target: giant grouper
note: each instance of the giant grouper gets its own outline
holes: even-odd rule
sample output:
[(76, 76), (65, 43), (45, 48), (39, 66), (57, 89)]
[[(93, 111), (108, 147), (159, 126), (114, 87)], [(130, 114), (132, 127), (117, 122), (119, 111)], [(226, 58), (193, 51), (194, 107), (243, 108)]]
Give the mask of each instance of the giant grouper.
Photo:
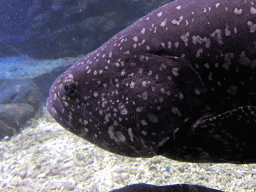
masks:
[(135, 157), (150, 157), (161, 155), (175, 160), (189, 162), (226, 163), (256, 163), (256, 78), (255, 74), (256, 60), (256, 0), (178, 0), (167, 4), (153, 11), (118, 33), (100, 47), (82, 58), (55, 80), (50, 90), (46, 105), (47, 109), (60, 125), (69, 131), (107, 151), (124, 156)]

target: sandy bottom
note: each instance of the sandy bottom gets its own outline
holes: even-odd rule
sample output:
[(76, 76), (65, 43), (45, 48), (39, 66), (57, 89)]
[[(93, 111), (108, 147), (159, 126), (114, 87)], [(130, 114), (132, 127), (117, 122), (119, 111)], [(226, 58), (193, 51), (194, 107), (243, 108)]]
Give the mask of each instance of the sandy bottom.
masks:
[(32, 121), (31, 126), (24, 129), (22, 133), (12, 137), (10, 141), (0, 141), (0, 191), (29, 191), (33, 192), (64, 191), (106, 191), (141, 182), (150, 184), (161, 185), (179, 184), (183, 183), (190, 184), (196, 184), (225, 191), (233, 191), (238, 192), (247, 191), (252, 192), (256, 190), (256, 164), (237, 165), (229, 164), (207, 164), (183, 163), (171, 160), (160, 156), (148, 159), (138, 158), (129, 158), (116, 155), (103, 150), (68, 132), (59, 125), (45, 112), (44, 117), (36, 121)]

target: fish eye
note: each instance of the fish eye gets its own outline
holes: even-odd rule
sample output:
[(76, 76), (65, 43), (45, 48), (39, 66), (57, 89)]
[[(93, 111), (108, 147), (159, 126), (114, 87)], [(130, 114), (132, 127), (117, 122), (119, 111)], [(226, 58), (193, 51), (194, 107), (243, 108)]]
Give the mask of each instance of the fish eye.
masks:
[(72, 95), (73, 95), (77, 92), (76, 85), (73, 83), (69, 84), (64, 85), (64, 91), (69, 94)]

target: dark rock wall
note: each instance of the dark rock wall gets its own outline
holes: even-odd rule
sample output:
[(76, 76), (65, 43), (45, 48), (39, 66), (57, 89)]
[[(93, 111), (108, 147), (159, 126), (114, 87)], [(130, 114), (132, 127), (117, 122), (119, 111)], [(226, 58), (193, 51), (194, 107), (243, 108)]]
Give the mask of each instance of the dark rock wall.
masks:
[(100, 46), (114, 35), (154, 9), (172, 0), (33, 0), (28, 0), (25, 5), (22, 1), (11, 0), (9, 3), (2, 1), (0, 15), (0, 26), (4, 26), (0, 31), (0, 57), (19, 56), (22, 54), (37, 59), (56, 59), (62, 57), (75, 57), (82, 54), (84, 55), (92, 51)]

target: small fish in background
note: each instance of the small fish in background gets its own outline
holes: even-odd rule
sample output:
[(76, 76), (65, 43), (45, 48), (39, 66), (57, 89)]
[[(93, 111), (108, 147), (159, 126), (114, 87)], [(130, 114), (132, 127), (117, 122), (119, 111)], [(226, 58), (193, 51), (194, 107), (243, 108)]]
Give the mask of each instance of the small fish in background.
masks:
[(238, 163), (256, 163), (256, 157), (255, 152), (256, 146), (254, 137), (256, 104), (255, 94), (256, 90), (255, 72), (256, 60), (256, 1), (202, 0), (179, 0), (167, 4), (153, 11), (118, 33), (99, 48), (82, 58), (55, 80), (50, 90), (46, 105), (47, 109), (56, 120), (60, 124), (66, 129), (103, 149), (120, 155), (132, 157), (150, 157), (161, 155), (176, 160), (189, 162)]

